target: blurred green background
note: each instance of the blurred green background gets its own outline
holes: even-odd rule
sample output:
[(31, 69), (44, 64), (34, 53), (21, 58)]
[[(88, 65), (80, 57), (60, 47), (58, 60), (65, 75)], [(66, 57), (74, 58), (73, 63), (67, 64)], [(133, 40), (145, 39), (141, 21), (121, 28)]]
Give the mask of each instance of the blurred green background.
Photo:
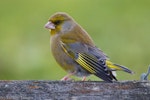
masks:
[[(118, 72), (117, 78), (120, 80), (139, 80), (141, 73), (146, 72), (149, 64), (150, 64), (150, 6), (150, 1), (146, 0), (1, 0), (0, 7), (0, 80), (27, 80), (31, 79), (36, 80), (58, 80), (63, 77), (67, 73), (61, 69), (52, 56), (50, 51), (49, 40), (49, 31), (44, 28), (44, 26), (51, 15), (56, 12), (66, 12), (70, 14), (90, 35), (93, 39), (98, 47), (102, 49), (110, 58), (113, 62), (124, 65), (133, 70), (135, 73), (134, 75), (130, 75), (126, 73), (122, 72)], [(91, 76), (90, 79), (95, 80), (100, 80), (94, 76)]]

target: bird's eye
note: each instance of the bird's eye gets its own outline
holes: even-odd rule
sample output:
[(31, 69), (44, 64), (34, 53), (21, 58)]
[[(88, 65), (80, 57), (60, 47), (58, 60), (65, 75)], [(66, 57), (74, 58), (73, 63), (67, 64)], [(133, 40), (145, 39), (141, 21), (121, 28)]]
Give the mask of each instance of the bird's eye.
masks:
[(53, 23), (56, 25), (57, 25), (61, 23), (61, 22), (62, 21), (58, 20)]

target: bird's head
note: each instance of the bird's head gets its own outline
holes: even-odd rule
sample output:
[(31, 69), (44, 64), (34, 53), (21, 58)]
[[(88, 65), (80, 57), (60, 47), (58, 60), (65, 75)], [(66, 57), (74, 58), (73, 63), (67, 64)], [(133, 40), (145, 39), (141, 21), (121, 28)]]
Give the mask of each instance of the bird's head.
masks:
[(75, 23), (71, 17), (67, 14), (62, 12), (57, 12), (59, 13), (56, 13), (49, 18), (49, 20), (45, 26), (45, 28), (49, 29), (51, 31), (51, 35), (60, 34), (62, 34), (70, 31), (75, 25)]

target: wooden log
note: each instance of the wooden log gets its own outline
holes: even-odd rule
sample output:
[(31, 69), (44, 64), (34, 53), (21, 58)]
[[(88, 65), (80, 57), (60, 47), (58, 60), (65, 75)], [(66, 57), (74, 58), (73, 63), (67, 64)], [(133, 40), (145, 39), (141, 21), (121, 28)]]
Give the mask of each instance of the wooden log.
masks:
[(0, 100), (150, 100), (150, 82), (148, 81), (132, 81), (116, 82), (112, 83), (93, 81), (74, 81), (76, 82), (70, 81), (36, 81), (33, 80), (29, 81), (0, 81)]

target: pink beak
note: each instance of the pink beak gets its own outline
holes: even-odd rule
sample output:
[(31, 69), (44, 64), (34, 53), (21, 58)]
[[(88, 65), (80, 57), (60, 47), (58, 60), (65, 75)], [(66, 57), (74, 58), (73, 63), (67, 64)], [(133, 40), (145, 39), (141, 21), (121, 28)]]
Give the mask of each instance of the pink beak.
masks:
[(55, 29), (55, 25), (50, 21), (45, 24), (45, 28), (50, 29)]

